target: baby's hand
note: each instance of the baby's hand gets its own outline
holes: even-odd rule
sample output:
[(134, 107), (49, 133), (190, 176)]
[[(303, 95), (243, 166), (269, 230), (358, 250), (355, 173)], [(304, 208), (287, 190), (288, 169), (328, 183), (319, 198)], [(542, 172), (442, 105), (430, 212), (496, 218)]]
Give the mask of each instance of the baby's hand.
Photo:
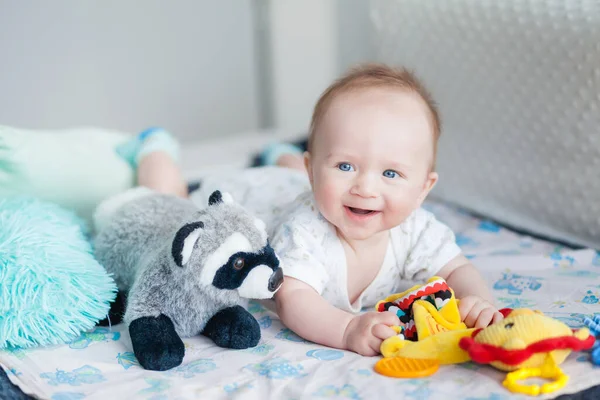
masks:
[(390, 326), (395, 325), (400, 325), (400, 320), (394, 313), (388, 312), (378, 312), (372, 311), (354, 317), (347, 326), (344, 335), (344, 340), (345, 348), (355, 352), (364, 356), (375, 356), (380, 354), (380, 348), (382, 341), (397, 334)]
[(468, 327), (483, 328), (487, 327), (491, 323), (495, 323), (502, 320), (503, 316), (494, 305), (478, 296), (473, 295), (467, 296), (461, 299), (458, 306), (461, 318)]

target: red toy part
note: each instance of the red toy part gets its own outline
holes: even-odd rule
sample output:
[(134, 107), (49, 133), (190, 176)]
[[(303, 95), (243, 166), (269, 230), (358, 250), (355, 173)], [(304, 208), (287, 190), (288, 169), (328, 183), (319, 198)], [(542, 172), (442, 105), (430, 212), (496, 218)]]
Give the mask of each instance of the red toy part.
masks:
[(503, 316), (504, 318), (508, 317), (508, 315), (514, 310), (511, 308), (504, 308), (499, 310), (499, 311)]
[(434, 294), (440, 291), (444, 291), (449, 290), (448, 286), (444, 280), (440, 280), (426, 284), (421, 287), (415, 292), (410, 293), (394, 302), (400, 309), (408, 309), (411, 304), (416, 300), (420, 299), (420, 298)]
[[(525, 361), (535, 354), (553, 351), (553, 350), (570, 349), (574, 351), (579, 351), (591, 348), (594, 344), (595, 338), (590, 335), (585, 340), (581, 340), (573, 336), (567, 336), (545, 339), (531, 344), (524, 349), (512, 350), (508, 350), (501, 347), (476, 342), (472, 337), (465, 337), (460, 340), (459, 345), (462, 349), (468, 352), (471, 359), (476, 362), (486, 364), (494, 361), (498, 361), (508, 365), (518, 365)], [(474, 337), (477, 332), (473, 332)]]

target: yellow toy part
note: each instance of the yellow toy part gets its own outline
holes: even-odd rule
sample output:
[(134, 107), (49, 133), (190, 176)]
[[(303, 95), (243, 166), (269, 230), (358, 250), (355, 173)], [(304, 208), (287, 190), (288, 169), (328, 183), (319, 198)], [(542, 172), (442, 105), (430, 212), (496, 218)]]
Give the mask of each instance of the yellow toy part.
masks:
[[(530, 368), (521, 368), (515, 371), (508, 373), (502, 384), (509, 390), (514, 393), (522, 393), (532, 396), (536, 396), (540, 394), (544, 394), (551, 393), (564, 387), (567, 383), (569, 379), (568, 375), (564, 374), (563, 372), (554, 361), (551, 356), (547, 355), (544, 364), (540, 367)], [(530, 378), (536, 378), (549, 379), (553, 381), (540, 385), (526, 385), (518, 383), (519, 380), (524, 380)]]
[[(503, 383), (510, 391), (532, 395), (552, 392), (561, 388), (568, 382), (568, 376), (564, 374), (558, 366), (564, 361), (571, 351), (578, 351), (588, 349), (593, 346), (595, 339), (586, 328), (573, 331), (565, 324), (555, 319), (545, 316), (541, 313), (527, 309), (518, 309), (514, 310), (505, 310), (505, 320), (482, 329), (476, 329), (471, 336), (460, 339), (459, 346), (466, 351), (473, 361), (480, 363), (488, 363), (500, 370), (510, 371)], [(521, 385), (517, 381), (531, 377), (538, 377), (555, 380), (542, 386), (536, 385)]]
[(548, 317), (539, 312), (526, 309), (517, 309), (509, 312), (503, 321), (475, 331), (472, 338), (466, 338), (460, 342), (460, 346), (469, 352), (474, 361), (482, 363), (489, 363), (498, 369), (505, 371), (511, 371), (521, 368), (542, 366), (546, 360), (546, 355), (549, 354), (557, 365), (563, 362), (572, 350), (579, 350), (591, 347), (595, 339), (586, 327), (573, 332), (567, 325), (556, 319)]
[(397, 357), (415, 359), (436, 359), (442, 365), (466, 362), (470, 360), (469, 354), (458, 346), (461, 338), (470, 337), (474, 329), (462, 329), (464, 330), (445, 331), (432, 335), (416, 342), (404, 340), (397, 336), (390, 337), (383, 342), (381, 346), (382, 355), (387, 358), (393, 358)]
[(452, 296), (449, 302), (439, 310), (434, 305), (427, 301), (422, 300), (418, 300), (413, 303), (413, 316), (419, 340), (423, 340), (433, 335), (443, 332), (467, 329), (466, 325), (460, 321), (460, 315), (458, 309), (458, 302), (455, 298), (453, 291)]

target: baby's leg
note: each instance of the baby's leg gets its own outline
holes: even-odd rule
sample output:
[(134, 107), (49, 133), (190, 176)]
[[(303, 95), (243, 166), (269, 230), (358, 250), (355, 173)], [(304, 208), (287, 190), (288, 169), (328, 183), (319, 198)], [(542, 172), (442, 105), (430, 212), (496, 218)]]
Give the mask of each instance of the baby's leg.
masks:
[(305, 170), (303, 158), (303, 152), (306, 151), (306, 140), (303, 140), (296, 143), (285, 143), (275, 142), (270, 144), (263, 150), (258, 158), (258, 162), (257, 165), (275, 165), (288, 168), (297, 169), (303, 171)]
[(293, 169), (297, 169), (303, 171), (305, 170), (304, 161), (302, 156), (295, 154), (285, 153), (278, 157), (277, 162), (276, 160), (276, 165)]
[(138, 185), (147, 187), (160, 193), (171, 194), (182, 197), (187, 197), (188, 193), (187, 185), (183, 177), (183, 175), (179, 167), (171, 157), (166, 152), (156, 151), (145, 156), (139, 163), (137, 172), (138, 180)]
[(178, 141), (168, 132), (160, 128), (150, 128), (117, 147), (116, 152), (137, 171), (137, 184), (154, 190), (160, 193), (171, 194), (184, 197), (188, 195), (187, 186), (178, 164), (180, 150)]

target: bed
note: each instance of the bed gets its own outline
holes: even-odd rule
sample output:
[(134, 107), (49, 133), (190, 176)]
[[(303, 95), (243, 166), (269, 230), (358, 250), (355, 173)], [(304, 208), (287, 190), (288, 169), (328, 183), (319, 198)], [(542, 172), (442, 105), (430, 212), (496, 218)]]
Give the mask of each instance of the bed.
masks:
[[(438, 398), (451, 392), (454, 399), (492, 399), (515, 398), (500, 385), (504, 375), (490, 367), (470, 363), (444, 367), (431, 378), (406, 380), (382, 377), (373, 371), (377, 358), (362, 357), (350, 352), (329, 349), (303, 340), (286, 328), (265, 304), (252, 301), (247, 306), (261, 324), (262, 338), (257, 348), (245, 350), (227, 350), (216, 347), (205, 337), (186, 338), (186, 356), (181, 366), (167, 372), (153, 372), (142, 369), (133, 355), (129, 335), (122, 324), (110, 327), (97, 327), (65, 345), (37, 349), (0, 352), (0, 364), (11, 382), (27, 395), (42, 399), (192, 399), (196, 398), (225, 399), (285, 399), (320, 398), (365, 399), (398, 397), (419, 399)], [(481, 270), (494, 292), (500, 306), (536, 308), (574, 328), (582, 326), (584, 317), (600, 312), (600, 255), (592, 249), (572, 249), (552, 242), (513, 232), (490, 220), (476, 217), (464, 210), (438, 200), (430, 200), (424, 206), (457, 232), (457, 241), (467, 255)], [(213, 171), (240, 168), (249, 162), (253, 151), (274, 138), (268, 133), (247, 133), (234, 138), (187, 147), (182, 158), (187, 176), (191, 180), (210, 176)], [(580, 392), (600, 383), (600, 375), (590, 362), (588, 353), (578, 353), (570, 355), (563, 368), (572, 378), (565, 389), (551, 396)]]
[[(600, 312), (600, 255), (592, 248), (600, 248), (600, 192), (597, 176), (600, 147), (598, 143), (600, 75), (598, 64), (600, 57), (600, 9), (595, 1), (495, 1), (458, 0), (440, 5), (420, 0), (372, 0), (371, 7), (380, 60), (411, 66), (428, 82), (440, 104), (445, 129), (438, 153), (442, 180), (425, 206), (453, 229), (465, 254), (481, 269), (500, 306), (536, 308), (574, 328), (582, 327), (584, 318)], [(368, 358), (306, 342), (288, 330), (264, 304), (252, 302), (247, 306), (261, 324), (262, 340), (256, 348), (240, 351), (219, 349), (202, 337), (186, 339), (186, 358), (181, 366), (165, 373), (141, 370), (133, 355), (128, 334), (122, 325), (95, 329), (64, 345), (39, 349), (0, 352), (0, 367), (17, 389), (9, 388), (16, 397), (22, 393), (43, 399), (283, 399), (320, 398), (355, 399), (379, 398), (496, 400), (527, 397), (512, 395), (501, 386), (504, 374), (492, 368), (471, 363), (444, 367), (431, 378), (405, 380), (386, 378), (372, 371), (377, 358)], [(182, 162), (190, 182), (223, 171), (247, 166), (252, 153), (274, 138), (295, 138), (297, 133), (256, 132), (185, 147)], [(571, 378), (565, 389), (544, 397), (600, 398), (600, 372), (585, 353), (572, 353), (562, 367)], [(567, 247), (564, 242), (583, 244), (583, 248)]]

